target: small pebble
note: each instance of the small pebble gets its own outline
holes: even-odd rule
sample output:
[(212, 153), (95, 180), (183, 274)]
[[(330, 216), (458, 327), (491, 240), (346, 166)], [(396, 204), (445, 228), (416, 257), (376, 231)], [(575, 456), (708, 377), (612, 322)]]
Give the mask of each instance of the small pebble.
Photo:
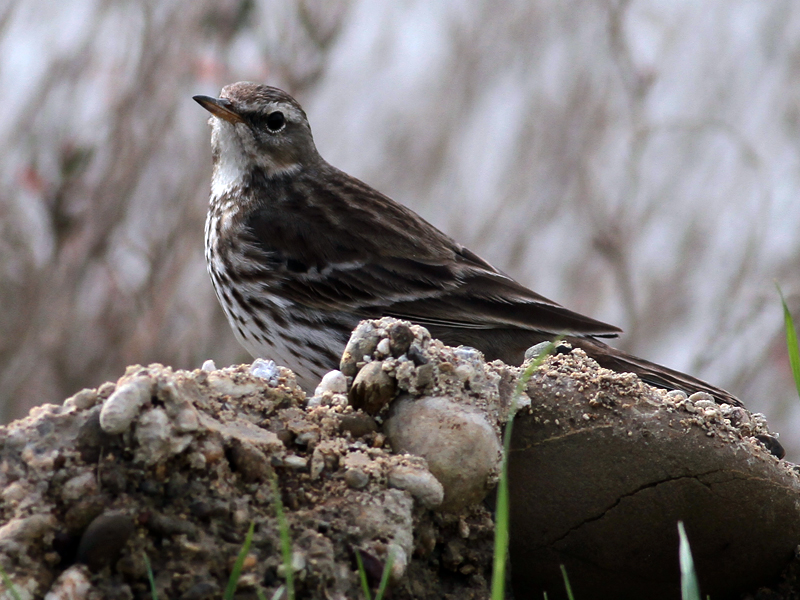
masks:
[(255, 376), (268, 381), (270, 385), (276, 385), (280, 373), (279, 369), (274, 361), (257, 358), (252, 364), (249, 371)]
[(9, 503), (9, 505), (17, 503), (31, 493), (28, 482), (17, 481), (12, 483), (0, 492), (0, 498), (5, 502)]
[(314, 396), (320, 396), (326, 392), (330, 392), (334, 394), (343, 394), (347, 392), (347, 378), (340, 370), (334, 370), (325, 374), (314, 392)]
[(770, 453), (779, 459), (782, 459), (785, 455), (785, 450), (777, 439), (777, 438), (770, 435), (756, 435), (755, 438), (763, 444)]
[(455, 349), (454, 353), (458, 358), (476, 365), (482, 364), (484, 359), (483, 354), (477, 349), (467, 346), (460, 346)]
[(552, 342), (548, 341), (544, 341), (546, 342), (541, 342), (532, 346), (527, 349), (524, 355), (524, 359), (527, 361), (539, 357), (543, 353), (551, 346)]
[(397, 465), (388, 474), (387, 483), (391, 487), (408, 491), (427, 508), (434, 508), (440, 506), (444, 498), (444, 489), (441, 483), (425, 468), (401, 465)]
[(688, 397), (688, 401), (698, 406), (698, 402), (704, 401), (709, 402), (716, 404), (712, 395), (706, 392), (699, 391), (692, 394)]
[(134, 524), (131, 516), (118, 512), (113, 512), (100, 515), (91, 522), (81, 537), (77, 555), (77, 563), (86, 564), (94, 573), (106, 566), (110, 565), (117, 561), (121, 552), (134, 530)]
[(312, 448), (319, 442), (320, 434), (318, 431), (310, 430), (301, 433), (297, 435), (294, 441), (296, 445), (303, 446), (307, 446)]
[(369, 476), (362, 470), (358, 468), (350, 468), (345, 471), (344, 478), (345, 481), (348, 486), (354, 489), (363, 489), (369, 482)]
[(110, 397), (112, 393), (116, 390), (117, 385), (112, 382), (106, 382), (101, 384), (97, 391), (99, 397), (104, 400)]
[(78, 392), (74, 395), (63, 402), (65, 407), (71, 407), (73, 406), (79, 410), (85, 410), (92, 407), (100, 401), (100, 398), (96, 390), (87, 388)]
[[(307, 562), (303, 553), (299, 551), (294, 551), (292, 554), (291, 567), (293, 572), (297, 573), (304, 570), (306, 568)], [(277, 568), (277, 572), (280, 577), (285, 578), (286, 574), (286, 570), (285, 566), (282, 562)]]
[(467, 522), (463, 518), (459, 519), (458, 527), (459, 535), (464, 539), (468, 539), (470, 535), (470, 528)]
[(381, 339), (376, 348), (376, 352), (383, 356), (387, 356), (391, 353), (390, 342), (388, 338)]
[(100, 415), (100, 425), (105, 432), (111, 434), (119, 434), (125, 432), (130, 426), (142, 407), (151, 400), (153, 385), (153, 380), (147, 375), (133, 378), (120, 385), (103, 404)]
[(387, 556), (391, 555), (393, 558), (390, 576), (390, 580), (393, 584), (399, 582), (405, 573), (408, 563), (408, 558), (406, 553), (400, 545), (396, 543), (389, 543), (387, 551)]
[(390, 351), (393, 357), (398, 357), (407, 352), (414, 338), (414, 335), (409, 325), (403, 322), (396, 322), (391, 324), (388, 329), (390, 344)]
[(368, 414), (361, 412), (355, 412), (341, 416), (339, 424), (340, 431), (349, 431), (355, 439), (370, 433), (377, 431), (378, 427), (376, 421)]
[(416, 376), (417, 374), (417, 388), (421, 390), (431, 383), (433, 380), (434, 368), (434, 364), (424, 364), (417, 367)]
[(429, 357), (425, 354), (424, 350), (415, 344), (412, 344), (406, 353), (408, 357), (412, 361), (414, 365), (418, 367), (429, 363), (430, 361)]
[[(93, 586), (90, 579), (90, 573), (85, 565), (77, 564), (71, 566), (61, 573), (49, 590), (45, 596), (46, 600), (77, 600), (88, 598)], [(11, 595), (7, 597), (12, 598), (16, 596)]]
[(396, 381), (383, 370), (381, 362), (372, 362), (363, 367), (356, 376), (350, 391), (349, 399), (354, 408), (363, 410), (369, 414), (376, 414), (394, 398), (397, 386)]
[(284, 457), (283, 462), (284, 466), (293, 469), (298, 470), (306, 468), (308, 464), (308, 459), (300, 456), (294, 455), (288, 455)]
[(379, 341), (378, 333), (372, 323), (368, 321), (362, 321), (353, 332), (344, 350), (340, 364), (340, 369), (343, 374), (349, 377), (355, 376), (358, 370), (358, 362), (363, 360), (363, 356), (371, 356), (375, 350)]
[(201, 369), (202, 370), (206, 372), (211, 372), (217, 370), (214, 360), (208, 359), (203, 362)]

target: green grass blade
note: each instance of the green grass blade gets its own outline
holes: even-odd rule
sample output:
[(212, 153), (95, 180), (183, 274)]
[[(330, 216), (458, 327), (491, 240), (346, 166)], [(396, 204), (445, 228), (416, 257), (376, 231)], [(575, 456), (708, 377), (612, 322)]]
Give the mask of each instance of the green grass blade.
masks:
[(495, 527), (495, 535), (491, 597), (492, 600), (503, 600), (505, 596), (505, 584), (507, 553), (509, 538), (509, 510), (507, 466), (510, 449), (513, 420), (518, 404), (519, 398), (524, 391), (531, 376), (553, 350), (558, 340), (552, 343), (530, 363), (518, 380), (512, 401), (509, 417), (505, 429), (503, 442), (504, 454), (498, 486), (497, 493)]
[(562, 573), (562, 577), (564, 582), (565, 588), (567, 594), (568, 600), (574, 600), (574, 598), (567, 572), (565, 565), (561, 564), (560, 567)]
[(224, 600), (233, 600), (244, 563), (249, 551), (253, 536), (255, 523), (251, 522), (243, 545), (235, 562), (225, 591), (223, 596)]
[(681, 586), (682, 600), (701, 600), (698, 582), (694, 566), (690, 547), (683, 523), (684, 522), (678, 521), (679, 543), (679, 557), (681, 577)]
[(504, 456), (497, 494), (496, 509), (495, 531), (492, 584), (492, 600), (503, 600), (505, 596), (505, 577), (507, 553), (509, 538), (509, 508), (507, 474), (507, 462), (505, 458), (510, 450), (510, 442), (513, 419), (509, 419), (507, 423), (504, 438)]
[(15, 585), (11, 580), (4, 568), (0, 564), (0, 576), (11, 594), (14, 600), (21, 600), (21, 597), (18, 592)]
[(800, 397), (800, 350), (798, 346), (797, 332), (793, 322), (793, 319), (787, 305), (781, 289), (776, 282), (776, 287), (779, 293), (782, 305), (784, 317), (784, 323), (787, 347), (791, 369), (798, 394)]
[(395, 556), (393, 551), (390, 551), (387, 557), (386, 563), (385, 563), (381, 579), (379, 586), (378, 592), (376, 596), (376, 600), (383, 600), (383, 599), (388, 583)]
[(272, 477), (272, 488), (279, 527), (282, 557), (285, 571), (287, 596), (287, 600), (294, 600), (295, 596), (293, 563), (292, 556), (292, 546), (288, 524), (286, 519), (278, 485), (277, 477)]
[(152, 600), (158, 600), (158, 597), (153, 573), (149, 559), (146, 553), (143, 555), (151, 591), (151, 596)]
[(369, 586), (367, 575), (359, 551), (355, 549), (355, 555), (359, 573), (362, 590), (363, 590), (366, 600), (372, 600), (372, 598)]

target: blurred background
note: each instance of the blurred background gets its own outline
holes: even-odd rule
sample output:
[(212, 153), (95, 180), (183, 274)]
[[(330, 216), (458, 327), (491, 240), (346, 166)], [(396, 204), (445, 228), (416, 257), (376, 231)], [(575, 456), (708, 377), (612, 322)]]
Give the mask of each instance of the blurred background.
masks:
[(794, 460), (800, 458), (800, 403), (791, 381), (776, 280), (800, 318), (800, 4), (789, 0), (761, 3), (746, 0), (672, 1), (508, 1), (405, 1), (151, 0), (8, 0), (0, 6), (0, 401), (2, 421), (23, 416), (32, 405), (60, 401), (82, 388), (119, 378), (127, 364), (157, 362), (191, 370), (210, 357), (219, 366), (250, 360), (231, 335), (204, 270), (203, 229), (211, 169), (207, 113), (191, 100), (193, 94), (217, 95), (222, 85), (240, 80), (267, 82), (295, 94), (308, 113), (320, 151), (327, 160), (399, 200), (528, 286), (564, 305), (626, 329), (616, 346), (724, 386), (768, 418)]

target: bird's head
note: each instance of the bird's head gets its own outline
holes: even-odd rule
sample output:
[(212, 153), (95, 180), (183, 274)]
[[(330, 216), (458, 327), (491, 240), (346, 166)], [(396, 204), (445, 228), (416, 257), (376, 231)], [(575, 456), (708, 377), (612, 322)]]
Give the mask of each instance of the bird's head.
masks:
[(261, 169), (269, 178), (296, 171), (320, 159), (316, 149), (306, 115), (299, 103), (288, 94), (277, 88), (248, 82), (240, 82), (223, 87), (219, 98), (204, 96), (194, 96), (194, 100), (213, 115), (208, 119), (212, 129), (212, 148), (215, 165), (214, 187), (221, 185), (228, 187), (234, 186), (257, 169)]

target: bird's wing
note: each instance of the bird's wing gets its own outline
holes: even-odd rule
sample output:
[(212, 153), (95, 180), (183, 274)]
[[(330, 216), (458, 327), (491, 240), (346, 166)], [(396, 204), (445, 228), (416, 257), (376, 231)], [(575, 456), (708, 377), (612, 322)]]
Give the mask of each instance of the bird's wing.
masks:
[[(325, 177), (296, 178), (282, 184), (272, 181), (274, 197), (263, 210), (253, 213), (246, 225), (253, 244), (262, 252), (280, 289), (280, 296), (304, 306), (327, 311), (341, 311), (365, 318), (384, 315), (411, 320), (422, 325), (469, 329), (511, 328), (561, 334), (615, 337), (620, 329), (569, 310), (523, 286), (450, 238), (410, 210), (355, 179), (334, 170)], [(278, 211), (274, 205), (275, 201), (282, 203)]]
[(434, 297), (426, 300), (410, 299), (396, 299), (385, 310), (389, 315), (414, 321), (423, 325), (481, 329), (512, 328), (532, 330), (560, 335), (588, 335), (614, 337), (622, 330), (572, 311), (528, 289), (501, 273), (475, 268), (465, 268), (457, 262), (456, 270), (462, 271), (456, 279), (456, 284), (440, 290)]

